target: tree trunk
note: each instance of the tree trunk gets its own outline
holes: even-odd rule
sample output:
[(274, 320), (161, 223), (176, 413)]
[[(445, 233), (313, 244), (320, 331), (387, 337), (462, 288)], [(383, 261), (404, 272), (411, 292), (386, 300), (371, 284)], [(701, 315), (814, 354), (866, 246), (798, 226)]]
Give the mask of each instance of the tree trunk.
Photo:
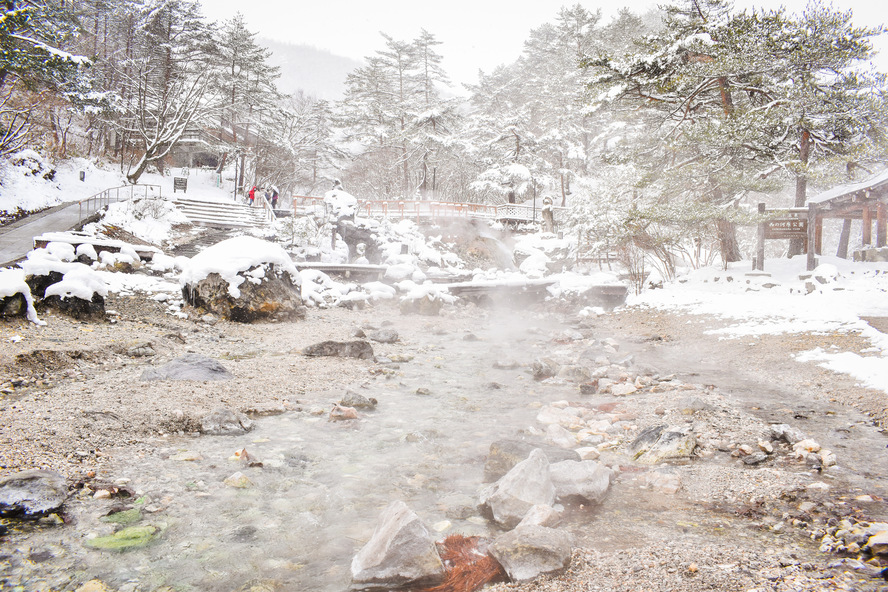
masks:
[(427, 189), (428, 167), (427, 162), (428, 152), (425, 152), (423, 156), (422, 167), (422, 179), (421, 183), (419, 187), (421, 195), (422, 200), (428, 200)]
[(847, 259), (847, 255), (851, 230), (853, 220), (848, 218), (844, 218), (836, 256), (843, 259)]
[[(736, 235), (736, 225), (726, 220), (716, 220), (716, 229), (722, 258), (725, 264), (738, 261), (742, 259)], [(720, 187), (717, 183), (711, 181), (711, 199), (715, 204), (720, 204), (724, 203), (724, 196)]]
[[(801, 167), (796, 177), (796, 187), (794, 207), (804, 207), (806, 202), (807, 184), (807, 174), (805, 170), (809, 160), (810, 148), (810, 132), (807, 130), (802, 130), (799, 146), (799, 151)], [(789, 247), (788, 256), (791, 257), (802, 253), (804, 246), (804, 239), (791, 239)]]
[(739, 261), (742, 259), (736, 235), (736, 226), (732, 223), (725, 220), (718, 220), (716, 223), (718, 239), (723, 260), (726, 263)]
[(130, 184), (136, 184), (140, 178), (141, 174), (143, 174), (149, 163), (147, 152), (140, 160), (136, 168), (127, 174), (127, 179)]

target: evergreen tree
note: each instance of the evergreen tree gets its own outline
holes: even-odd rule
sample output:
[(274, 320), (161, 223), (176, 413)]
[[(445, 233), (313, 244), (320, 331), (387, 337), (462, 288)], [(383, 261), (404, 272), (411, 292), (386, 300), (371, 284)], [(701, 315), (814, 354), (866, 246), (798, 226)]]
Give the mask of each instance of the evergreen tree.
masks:
[(89, 60), (82, 56), (75, 55), (63, 49), (76, 35), (76, 24), (69, 6), (64, 3), (51, 0), (4, 0), (5, 10), (0, 20), (0, 156), (18, 150), (26, 142), (35, 111), (46, 99), (47, 95), (38, 93), (46, 90), (67, 100), (82, 105), (88, 101), (89, 82), (85, 75)]
[[(798, 176), (807, 170), (814, 125), (826, 131), (816, 135), (834, 156), (869, 138), (878, 118), (870, 98), (879, 81), (853, 69), (855, 61), (868, 57), (868, 37), (879, 31), (850, 27), (850, 16), (817, 6), (799, 17), (790, 17), (782, 10), (733, 14), (722, 0), (691, 0), (667, 7), (664, 28), (660, 34), (638, 40), (636, 53), (626, 55), (612, 54), (585, 63), (598, 76), (590, 87), (595, 92), (591, 108), (626, 114), (628, 121), (644, 122), (648, 133), (641, 137), (633, 160), (644, 169), (638, 185), (662, 201), (685, 202), (690, 209), (700, 202), (725, 207), (747, 191), (776, 189), (781, 171)], [(715, 220), (724, 261), (735, 261), (741, 256), (727, 217)]]
[[(229, 153), (236, 151), (241, 157), (237, 187), (245, 187), (245, 174), (248, 169), (247, 156), (252, 152), (254, 159), (258, 156), (256, 149), (257, 143), (277, 133), (272, 126), (282, 98), (276, 87), (276, 82), (280, 75), (280, 69), (268, 63), (272, 52), (256, 43), (256, 33), (249, 30), (242, 14), (238, 12), (234, 17), (222, 24), (221, 34), (215, 47), (217, 53), (215, 62), (218, 69), (218, 86), (224, 104), (217, 135), (228, 144), (220, 167), (224, 165)], [(252, 167), (256, 178), (258, 161), (253, 160)], [(257, 182), (255, 177), (250, 184)]]
[(579, 69), (580, 59), (597, 49), (599, 14), (590, 12), (579, 5), (560, 9), (555, 21), (532, 30), (519, 59), (511, 65), (498, 68), (488, 75), (482, 73), (478, 85), (471, 87), (475, 136), (472, 143), (478, 148), (478, 163), (482, 170), (474, 187), (491, 197), (512, 201), (518, 197), (536, 196), (538, 190), (558, 192), (565, 205), (574, 178), (587, 172), (593, 125), (582, 103), (585, 73)]
[(439, 169), (453, 145), (450, 141), (460, 122), (455, 101), (440, 98), (439, 85), (447, 84), (447, 79), (440, 65), (442, 58), (435, 49), (440, 44), (430, 32), (423, 30), (419, 38), (411, 42), (396, 40), (384, 34), (385, 48), (366, 59), (367, 65), (357, 69), (347, 77), (345, 97), (337, 106), (339, 126), (347, 142), (357, 143), (359, 148), (345, 176), (353, 190), (378, 197), (411, 196), (417, 191), (425, 198), (434, 192), (440, 196)]

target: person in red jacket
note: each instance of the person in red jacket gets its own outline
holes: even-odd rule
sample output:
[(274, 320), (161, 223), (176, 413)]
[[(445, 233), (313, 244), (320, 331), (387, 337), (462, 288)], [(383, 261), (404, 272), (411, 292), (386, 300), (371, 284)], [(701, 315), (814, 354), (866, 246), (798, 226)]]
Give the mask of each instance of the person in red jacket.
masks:
[(257, 189), (258, 188), (254, 185), (248, 193), (248, 197), (251, 207), (254, 203), (255, 197), (255, 193)]

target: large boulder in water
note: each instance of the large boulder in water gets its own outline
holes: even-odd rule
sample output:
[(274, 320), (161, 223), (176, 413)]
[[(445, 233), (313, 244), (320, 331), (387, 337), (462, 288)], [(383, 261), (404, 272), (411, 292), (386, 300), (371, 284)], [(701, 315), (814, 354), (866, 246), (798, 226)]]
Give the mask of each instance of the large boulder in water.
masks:
[(569, 566), (571, 559), (572, 543), (570, 534), (560, 530), (539, 526), (531, 525), (519, 527), (498, 537), (491, 546), (489, 550), (491, 554), (503, 567), (513, 582), (522, 582), (532, 580), (540, 575), (564, 570)]
[(62, 506), (68, 496), (67, 483), (63, 476), (55, 472), (40, 470), (31, 470), (13, 474), (0, 479), (0, 515), (13, 514), (22, 514), (28, 517), (41, 515), (55, 510)]
[(492, 482), (500, 478), (510, 471), (517, 464), (527, 458), (534, 449), (541, 449), (552, 464), (561, 461), (581, 461), (579, 454), (574, 450), (570, 450), (546, 444), (540, 444), (514, 439), (505, 439), (493, 442), (490, 446), (488, 456), (485, 463), (484, 472), (485, 481)]
[(561, 499), (578, 497), (589, 503), (598, 503), (602, 501), (608, 492), (613, 475), (613, 471), (607, 467), (593, 460), (584, 461), (563, 461), (550, 464), (550, 477), (555, 487), (557, 497)]
[(389, 589), (410, 586), (434, 585), (444, 578), (445, 569), (433, 539), (419, 517), (401, 501), (394, 501), (381, 512), (376, 529), (370, 539), (353, 559), (351, 566), (353, 589)]
[(545, 454), (540, 449), (534, 449), (528, 458), (519, 463), (498, 481), (482, 490), (480, 498), (481, 509), (497, 523), (505, 528), (514, 528), (534, 505), (552, 506), (555, 500), (555, 488), (549, 475), (549, 462)]
[(687, 459), (692, 455), (697, 443), (694, 435), (686, 426), (676, 426), (668, 427), (664, 425), (657, 425), (643, 430), (629, 446), (629, 450), (638, 463), (653, 465), (664, 460)]
[(180, 280), (184, 299), (192, 306), (206, 310), (232, 321), (243, 322), (252, 322), (256, 320), (291, 320), (305, 317), (305, 310), (301, 296), (301, 280), (298, 271), (283, 247), (256, 238), (243, 236), (226, 240), (210, 247), (193, 257), (183, 271)]

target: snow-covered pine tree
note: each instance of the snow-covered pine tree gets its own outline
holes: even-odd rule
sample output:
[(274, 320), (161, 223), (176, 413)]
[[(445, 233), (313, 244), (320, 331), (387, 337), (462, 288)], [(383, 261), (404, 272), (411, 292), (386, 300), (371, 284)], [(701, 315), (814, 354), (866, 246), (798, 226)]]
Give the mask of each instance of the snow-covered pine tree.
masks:
[[(795, 207), (805, 206), (809, 180), (835, 181), (846, 177), (848, 171), (858, 168), (868, 170), (873, 162), (884, 162), (886, 115), (884, 107), (885, 76), (873, 71), (867, 63), (873, 54), (871, 39), (884, 33), (883, 27), (860, 27), (853, 24), (852, 13), (814, 2), (800, 14), (789, 14), (784, 8), (734, 14), (720, 35), (720, 41), (732, 55), (732, 67), (745, 72), (754, 85), (758, 108), (753, 117), (748, 113), (740, 113), (751, 119), (750, 127), (759, 133), (750, 144), (767, 168), (764, 174), (781, 174), (795, 182)], [(789, 256), (802, 252), (802, 240), (790, 244)]]
[[(725, 207), (749, 190), (763, 191), (779, 189), (780, 178), (774, 172), (805, 173), (811, 130), (806, 128), (804, 117), (823, 123), (826, 130), (850, 130), (848, 112), (856, 112), (865, 123), (856, 129), (873, 129), (872, 93), (876, 80), (851, 70), (854, 60), (865, 56), (866, 38), (875, 31), (851, 28), (849, 19), (837, 18), (835, 11), (819, 7), (798, 17), (788, 17), (783, 10), (734, 14), (722, 0), (690, 0), (667, 6), (663, 32), (638, 40), (636, 52), (622, 55), (613, 53), (586, 63), (598, 75), (592, 86), (595, 108), (627, 114), (631, 110), (635, 121), (645, 121), (649, 133), (635, 151), (634, 163), (645, 171), (639, 188), (660, 200), (687, 204), (691, 219), (700, 214), (696, 202)], [(729, 216), (715, 218), (723, 258), (729, 262), (740, 257)], [(868, 136), (862, 133), (833, 134), (832, 154), (839, 153), (838, 143), (848, 147)], [(839, 96), (845, 104), (838, 109)]]
[[(383, 33), (386, 47), (366, 59), (367, 65), (354, 71), (347, 76), (345, 98), (336, 105), (338, 126), (345, 140), (355, 148), (355, 156), (344, 176), (355, 192), (380, 198), (413, 197), (416, 191), (425, 196), (434, 189), (440, 199), (458, 176), (449, 170), (442, 175), (441, 165), (449, 160), (450, 151), (454, 149), (453, 137), (459, 126), (458, 101), (441, 99), (439, 88), (447, 83), (447, 78), (440, 66), (441, 58), (435, 48), (440, 44), (430, 32), (422, 31), (420, 37), (411, 42), (398, 41)], [(446, 175), (448, 182), (438, 183)]]
[[(11, 153), (22, 147), (27, 139), (34, 111), (48, 98), (55, 94), (73, 101), (84, 98), (89, 86), (85, 71), (89, 64), (88, 58), (67, 52), (64, 48), (75, 37), (77, 30), (71, 7), (65, 3), (48, 0), (5, 0), (3, 14), (0, 18), (0, 155)], [(40, 93), (49, 90), (48, 94)]]
[(491, 198), (509, 200), (533, 197), (541, 190), (559, 194), (561, 205), (565, 205), (574, 179), (588, 172), (591, 140), (594, 136), (594, 121), (587, 116), (582, 100), (586, 73), (579, 69), (580, 60), (595, 51), (600, 44), (598, 23), (601, 17), (578, 4), (560, 9), (554, 23), (546, 23), (532, 30), (519, 59), (488, 74), (481, 73), (478, 85), (472, 87), (473, 124), (469, 126), (477, 131), (471, 142), (477, 149), (477, 162), (482, 171), (474, 187)]
[(248, 154), (255, 158), (257, 142), (270, 141), (276, 132), (273, 128), (273, 122), (283, 99), (276, 86), (276, 82), (280, 76), (280, 69), (269, 63), (271, 52), (256, 41), (257, 33), (249, 30), (242, 14), (238, 12), (234, 17), (222, 23), (222, 31), (215, 44), (218, 72), (218, 86), (224, 105), (218, 124), (218, 135), (229, 145), (223, 157), (223, 163), (231, 153), (237, 152), (242, 159), (239, 167), (240, 177), (237, 182), (238, 187), (257, 182), (257, 178), (245, 180), (246, 171), (252, 170), (255, 178), (257, 162), (247, 162)]

